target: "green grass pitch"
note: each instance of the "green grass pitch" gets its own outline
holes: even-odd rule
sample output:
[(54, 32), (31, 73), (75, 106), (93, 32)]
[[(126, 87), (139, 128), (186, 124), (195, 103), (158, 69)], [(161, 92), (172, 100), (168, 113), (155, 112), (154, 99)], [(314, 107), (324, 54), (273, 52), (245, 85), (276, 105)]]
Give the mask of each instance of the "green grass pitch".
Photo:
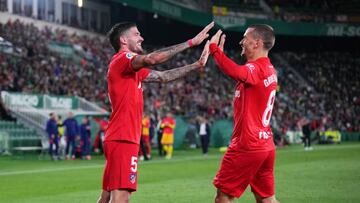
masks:
[[(275, 170), (277, 198), (283, 203), (360, 203), (360, 143), (343, 143), (338, 145), (322, 146), (315, 146), (313, 151), (306, 151), (299, 145), (277, 150), (277, 157)], [(102, 156), (96, 156), (92, 161), (61, 161), (53, 162), (49, 160), (38, 160), (34, 157), (27, 156), (24, 161), (19, 157), (0, 157), (0, 202), (33, 203), (84, 203), (95, 202), (100, 192), (104, 161)], [(201, 203), (213, 202), (215, 191), (211, 181), (218, 170), (222, 155), (217, 149), (212, 149), (208, 157), (203, 157), (199, 150), (175, 151), (173, 160), (166, 160), (160, 159), (155, 156), (153, 161), (139, 163), (139, 173), (138, 190), (131, 198), (131, 202), (138, 203), (144, 202), (149, 203), (188, 203), (192, 202)], [(249, 188), (242, 197), (234, 202), (255, 202)]]

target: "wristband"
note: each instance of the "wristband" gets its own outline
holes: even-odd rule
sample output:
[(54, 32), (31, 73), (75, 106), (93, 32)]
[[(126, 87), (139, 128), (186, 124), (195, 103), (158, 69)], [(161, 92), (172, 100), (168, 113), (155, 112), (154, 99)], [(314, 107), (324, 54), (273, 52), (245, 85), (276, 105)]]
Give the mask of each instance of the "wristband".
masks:
[(192, 39), (189, 39), (187, 42), (189, 46), (190, 47), (194, 46), (193, 45)]

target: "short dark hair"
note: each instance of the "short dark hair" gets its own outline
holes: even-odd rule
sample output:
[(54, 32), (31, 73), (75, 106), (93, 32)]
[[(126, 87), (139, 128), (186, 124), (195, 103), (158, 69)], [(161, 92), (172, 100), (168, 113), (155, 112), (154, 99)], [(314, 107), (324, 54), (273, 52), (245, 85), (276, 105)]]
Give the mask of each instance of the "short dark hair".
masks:
[(254, 28), (254, 30), (252, 33), (254, 38), (261, 38), (264, 44), (264, 48), (269, 51), (274, 45), (275, 43), (275, 36), (273, 28), (271, 26), (264, 24), (253, 24), (255, 25), (250, 25), (249, 28)]
[(119, 37), (125, 32), (131, 28), (137, 26), (135, 23), (131, 22), (123, 22), (115, 24), (107, 34), (108, 37), (111, 44), (115, 51), (116, 52), (118, 52), (120, 48)]

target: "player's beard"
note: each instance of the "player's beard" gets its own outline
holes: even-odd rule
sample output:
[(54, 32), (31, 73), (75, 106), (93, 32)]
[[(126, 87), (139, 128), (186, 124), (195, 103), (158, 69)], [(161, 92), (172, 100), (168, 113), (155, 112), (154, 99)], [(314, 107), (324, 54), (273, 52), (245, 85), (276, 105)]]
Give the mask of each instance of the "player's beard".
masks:
[(138, 54), (142, 54), (143, 53), (142, 44), (141, 46), (141, 41), (139, 41), (135, 43), (132, 43), (130, 47), (129, 46), (130, 50), (131, 51)]

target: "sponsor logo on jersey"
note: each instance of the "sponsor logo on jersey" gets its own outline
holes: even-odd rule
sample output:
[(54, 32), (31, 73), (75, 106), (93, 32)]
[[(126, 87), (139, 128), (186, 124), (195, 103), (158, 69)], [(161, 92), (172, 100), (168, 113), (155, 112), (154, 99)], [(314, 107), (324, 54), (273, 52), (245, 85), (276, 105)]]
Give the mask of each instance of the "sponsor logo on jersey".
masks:
[(234, 97), (240, 97), (240, 90), (236, 90), (235, 93)]
[(133, 185), (136, 181), (136, 173), (131, 173), (130, 176), (130, 181)]
[(277, 82), (277, 78), (276, 74), (274, 74), (270, 75), (266, 80), (265, 78), (264, 83), (265, 87), (267, 87), (271, 84), (275, 82)]
[(259, 134), (259, 139), (265, 139), (266, 140), (271, 138), (272, 134), (272, 132), (271, 131), (265, 132), (267, 131), (260, 131)]
[(255, 66), (253, 64), (249, 63), (247, 64), (246, 65), (250, 71), (252, 73), (255, 68)]
[(130, 59), (134, 56), (136, 55), (133, 53), (126, 53), (126, 57), (129, 59)]

